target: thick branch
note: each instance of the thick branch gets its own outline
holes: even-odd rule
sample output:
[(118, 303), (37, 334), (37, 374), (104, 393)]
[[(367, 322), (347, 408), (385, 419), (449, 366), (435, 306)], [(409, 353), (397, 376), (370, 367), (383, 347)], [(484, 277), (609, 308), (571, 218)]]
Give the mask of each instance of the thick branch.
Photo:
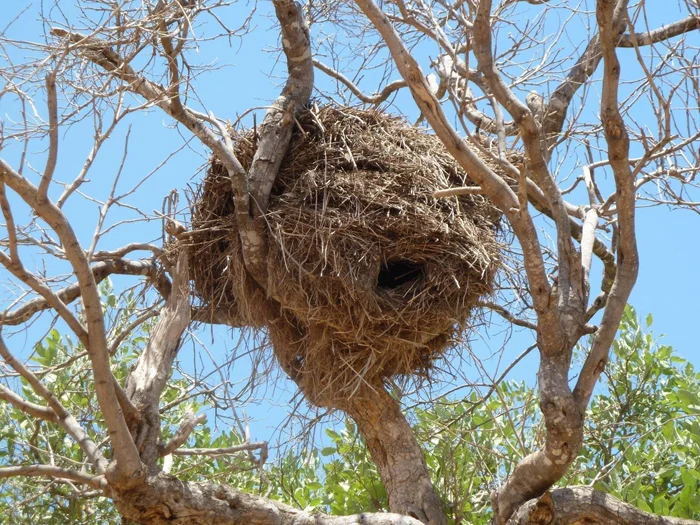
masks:
[(645, 46), (664, 41), (679, 35), (695, 30), (700, 29), (700, 16), (696, 15), (690, 15), (683, 19), (648, 32), (632, 35), (624, 34), (617, 42), (617, 47), (630, 48), (638, 46)]
[(126, 382), (126, 394), (141, 414), (141, 421), (129, 423), (135, 432), (142, 462), (153, 469), (159, 456), (160, 434), (161, 430), (160, 425), (159, 402), (163, 390), (171, 373), (172, 364), (180, 347), (181, 338), (190, 321), (189, 286), (189, 256), (185, 247), (181, 244), (179, 250), (177, 261), (174, 269), (172, 291), (160, 313), (160, 318), (151, 332), (149, 342), (137, 361)]
[(604, 61), (603, 91), (601, 97), (601, 118), (608, 147), (608, 156), (614, 174), (617, 199), (617, 212), (619, 233), (617, 267), (616, 276), (609, 295), (599, 330), (595, 335), (591, 349), (579, 376), (574, 392), (579, 407), (583, 411), (587, 406), (596, 383), (607, 362), (609, 350), (616, 333), (628, 299), (638, 275), (639, 263), (635, 227), (635, 183), (634, 176), (630, 168), (629, 157), (630, 142), (624, 121), (619, 110), (618, 92), (620, 77), (620, 64), (616, 54), (613, 20), (620, 17), (619, 11), (626, 7), (626, 3), (616, 6), (613, 0), (597, 0), (597, 18), (600, 30)]
[(366, 385), (359, 390), (347, 403), (343, 409), (356, 422), (377, 467), (388, 494), (390, 511), (414, 517), (426, 524), (441, 525), (446, 523), (446, 516), (441, 502), (437, 496), (430, 480), (430, 473), (418, 442), (397, 401), (391, 397), (381, 385)]
[(115, 500), (116, 505), (122, 516), (138, 523), (164, 525), (168, 523), (176, 523), (180, 525), (239, 525), (243, 524), (264, 525), (420, 525), (419, 521), (407, 516), (388, 513), (364, 514), (348, 516), (328, 516), (323, 514), (305, 512), (275, 501), (240, 491), (231, 487), (209, 483), (182, 482), (173, 477), (162, 474), (148, 479), (146, 485), (141, 489), (125, 493)]
[(640, 510), (607, 494), (588, 487), (573, 487), (553, 490), (537, 500), (533, 500), (522, 506), (507, 525), (525, 525), (555, 523), (559, 525), (576, 525), (585, 523), (587, 525), (697, 525), (697, 521), (651, 514)]
[(281, 94), (267, 112), (260, 129), (260, 140), (248, 174), (247, 183), (250, 199), (250, 213), (248, 217), (242, 217), (240, 211), (236, 210), (240, 221), (247, 220), (247, 227), (240, 230), (240, 234), (244, 257), (247, 270), (260, 285), (266, 288), (267, 226), (264, 217), (268, 207), (269, 195), (283, 159), (287, 151), (293, 128), (295, 113), (308, 104), (313, 89), (314, 75), (308, 28), (300, 5), (293, 0), (273, 0), (276, 15), (280, 23), (282, 36), (282, 45), (287, 61), (288, 79)]

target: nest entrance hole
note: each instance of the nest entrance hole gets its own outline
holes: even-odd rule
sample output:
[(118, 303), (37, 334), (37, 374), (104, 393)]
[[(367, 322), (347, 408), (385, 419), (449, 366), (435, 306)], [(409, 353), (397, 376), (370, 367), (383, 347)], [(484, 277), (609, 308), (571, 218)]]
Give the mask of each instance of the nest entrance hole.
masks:
[(377, 281), (378, 288), (385, 290), (394, 290), (400, 287), (418, 282), (423, 278), (425, 273), (422, 265), (406, 259), (388, 260), (381, 266)]

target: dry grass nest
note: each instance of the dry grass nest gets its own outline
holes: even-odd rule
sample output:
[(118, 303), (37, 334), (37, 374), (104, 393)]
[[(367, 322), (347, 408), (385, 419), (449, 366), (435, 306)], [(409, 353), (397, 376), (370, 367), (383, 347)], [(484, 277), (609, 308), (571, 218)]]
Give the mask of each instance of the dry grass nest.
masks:
[[(246, 273), (242, 259), (229, 177), (221, 164), (214, 160), (193, 201), (191, 263), (195, 295), (216, 313), (250, 326), (267, 328), (277, 359), (315, 404), (326, 405), (353, 394), (363, 382), (372, 384), (396, 375), (425, 375), (433, 362), (451, 346), (467, 324), (471, 310), (480, 297), (492, 292), (493, 278), (500, 264), (498, 234), (499, 212), (481, 195), (434, 199), (434, 190), (473, 184), (436, 137), (378, 111), (328, 106), (301, 114), (271, 196), (268, 214), (269, 238), (267, 297)], [(253, 131), (234, 132), (237, 157), (248, 170), (257, 144)]]

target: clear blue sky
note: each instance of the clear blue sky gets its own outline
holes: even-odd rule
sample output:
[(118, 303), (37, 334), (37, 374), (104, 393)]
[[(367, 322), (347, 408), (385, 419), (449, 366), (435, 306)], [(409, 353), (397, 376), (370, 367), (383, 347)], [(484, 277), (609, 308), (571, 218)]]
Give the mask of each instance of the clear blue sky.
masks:
[[(696, 329), (700, 311), (697, 305), (700, 289), (700, 246), (698, 240), (699, 216), (688, 212), (654, 208), (641, 210), (638, 215), (638, 228), (641, 269), (631, 302), (640, 314), (653, 313), (655, 334), (665, 334), (665, 342), (673, 346), (679, 354), (700, 366)], [(218, 116), (233, 120), (249, 107), (266, 105), (277, 95), (282, 71), (276, 63), (279, 55), (265, 50), (276, 46), (277, 34), (273, 21), (268, 17), (269, 3), (262, 1), (250, 34), (228, 46), (224, 41), (201, 44), (199, 55), (192, 58), (202, 63), (213, 62), (227, 66), (195, 80), (196, 91), (207, 108)], [(190, 137), (188, 131), (173, 129), (171, 120), (157, 109), (131, 118), (129, 150), (119, 187), (125, 190), (161, 163), (166, 156)], [(127, 201), (148, 213), (161, 209), (162, 199), (174, 188), (180, 189), (199, 180), (209, 153), (193, 140)], [(83, 122), (62, 134), (59, 161), (56, 178), (65, 181), (70, 180), (80, 168), (91, 145), (91, 122)], [(113, 137), (111, 146), (98, 160), (85, 191), (94, 196), (105, 197), (121, 160), (127, 125)], [(41, 39), (41, 27), (37, 20), (39, 2), (15, 2), (4, 5), (0, 16), (0, 26), (4, 26), (26, 7), (30, 7), (11, 28), (6, 36), (36, 41)], [(100, 249), (111, 249), (134, 240), (145, 241), (158, 238), (161, 225), (156, 221), (119, 228), (100, 245)], [(89, 239), (93, 232), (97, 215), (97, 205), (77, 196), (66, 209), (82, 239)], [(217, 329), (213, 345), (206, 329), (200, 336), (216, 357), (236, 346), (235, 335)], [(661, 22), (675, 15), (664, 1), (648, 2), (651, 12)], [(17, 104), (10, 96), (0, 100), (0, 118), (9, 119), (16, 115)], [(535, 355), (514, 372), (513, 377), (533, 379), (537, 360)], [(514, 336), (506, 355), (517, 355), (529, 342), (529, 337)], [(41, 144), (36, 144), (29, 159), (39, 170), (43, 165), (44, 153)], [(231, 25), (236, 25), (245, 9), (232, 9), (225, 15)], [(410, 97), (401, 96), (402, 111), (415, 116)], [(118, 211), (108, 219), (109, 224), (135, 215), (127, 211)], [(9, 147), (1, 154), (11, 162), (17, 161), (18, 148)], [(267, 422), (252, 427), (257, 437), (265, 436)], [(362, 82), (370, 90), (377, 78), (369, 72)], [(331, 85), (321, 72), (317, 72), (317, 86)], [(620, 51), (622, 61), (631, 59), (633, 51)], [(583, 33), (566, 35), (573, 41), (583, 40)], [(492, 350), (497, 350), (500, 344), (495, 336), (491, 342)], [(488, 351), (483, 341), (475, 344), (484, 354)], [(39, 101), (38, 112), (45, 116), (45, 109)], [(278, 386), (290, 392), (289, 385), (279, 382)], [(9, 300), (10, 294), (3, 293), (0, 300)], [(14, 56), (19, 60), (24, 53), (19, 52)], [(261, 419), (263, 411), (253, 415)], [(245, 373), (245, 367), (235, 373)], [(70, 15), (69, 2), (65, 6)]]

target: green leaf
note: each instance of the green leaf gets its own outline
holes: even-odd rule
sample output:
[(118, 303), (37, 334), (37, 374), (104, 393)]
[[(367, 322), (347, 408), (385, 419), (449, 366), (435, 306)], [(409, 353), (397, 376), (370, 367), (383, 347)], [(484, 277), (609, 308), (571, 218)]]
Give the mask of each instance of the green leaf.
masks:
[(692, 412), (696, 412), (700, 411), (700, 397), (696, 394), (687, 390), (679, 389), (676, 393), (679, 399), (685, 408), (691, 408)]
[(325, 431), (328, 437), (329, 436), (333, 441), (337, 441), (341, 440), (341, 438), (339, 434), (335, 431), (329, 428), (325, 430)]
[(690, 490), (693, 490), (696, 484), (696, 479), (687, 469), (683, 468), (681, 470), (681, 478), (685, 487), (687, 488), (690, 487)]

